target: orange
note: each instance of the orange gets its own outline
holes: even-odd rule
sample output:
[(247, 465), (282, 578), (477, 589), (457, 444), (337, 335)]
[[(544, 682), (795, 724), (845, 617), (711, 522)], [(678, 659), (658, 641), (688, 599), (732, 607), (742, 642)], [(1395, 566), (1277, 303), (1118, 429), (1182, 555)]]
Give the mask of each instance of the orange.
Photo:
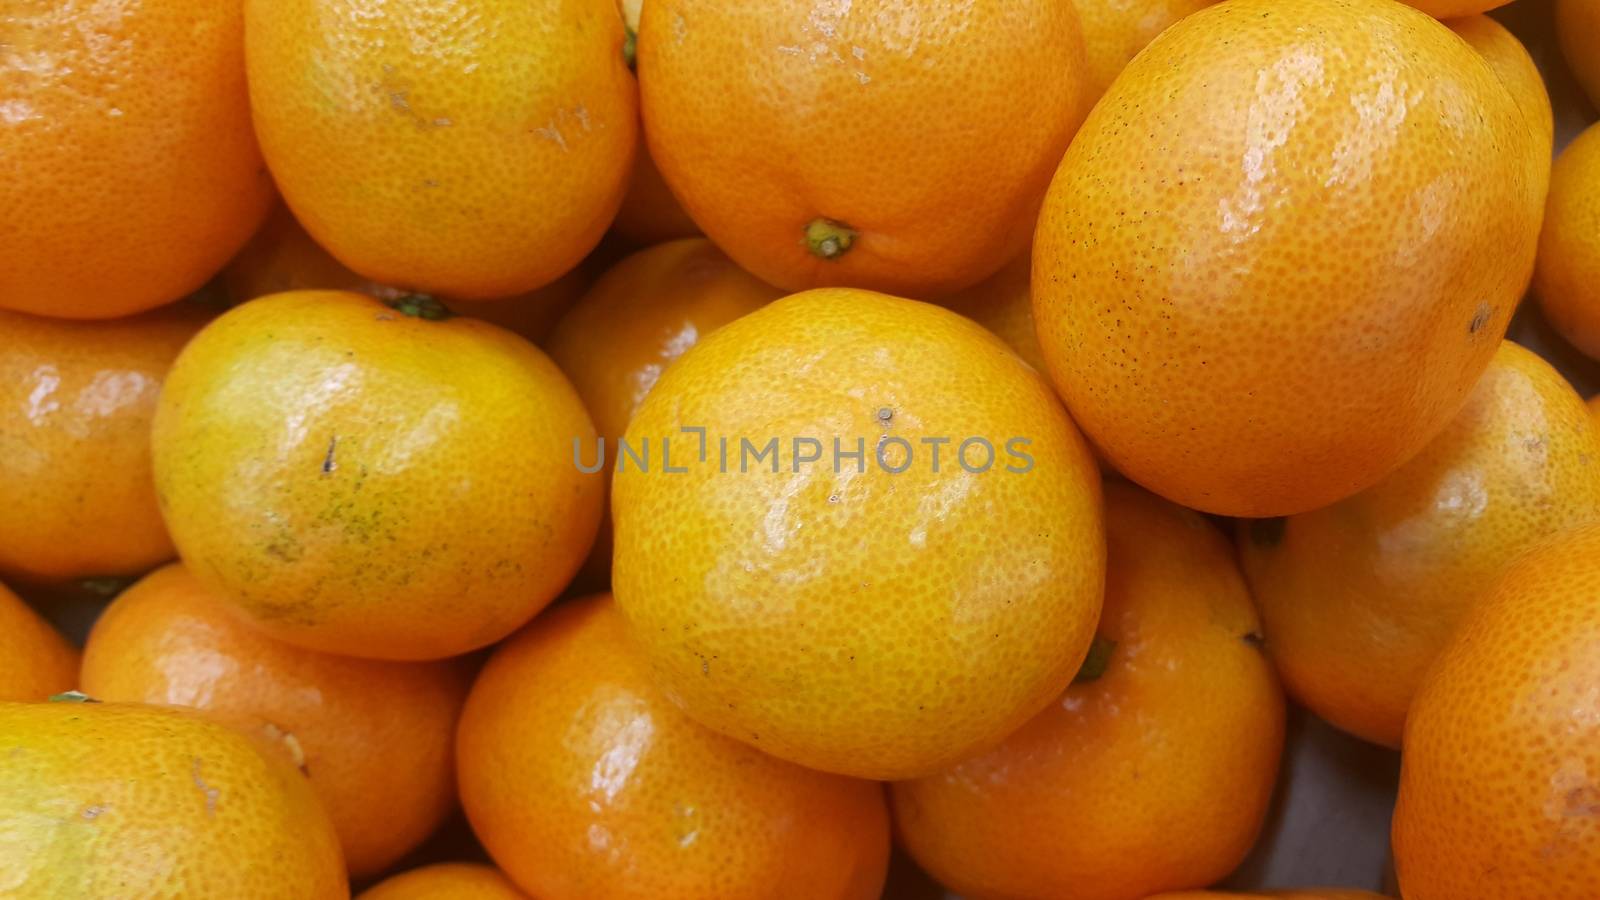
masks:
[(1133, 61), (1097, 105), (1063, 159), (1043, 208), (1033, 251), (1034, 314), (1044, 358), (1073, 416), (1111, 464), (1131, 479), (1185, 506), (1236, 516), (1285, 515), (1320, 507), (1372, 485), (1422, 448), (1460, 408), (1495, 350), (1530, 274), (1542, 206), (1528, 121), (1488, 63), (1442, 24), (1390, 0), (1236, 0), (1196, 12), (1166, 31)]
[(250, 96), (263, 151), (283, 196), (308, 231), (339, 260), (366, 278), (401, 288), (468, 298), (509, 297), (547, 284), (574, 267), (602, 236), (620, 204), (638, 138), (636, 89), (623, 57), (623, 26), (614, 0), (550, 0), (471, 7), (437, 0), (394, 0), (374, 9), (361, 0), (245, 0)]
[(441, 863), (422, 867), (395, 875), (361, 893), (358, 900), (527, 900), (499, 870), (487, 865), (464, 863)]
[(1507, 4), (1512, 0), (1403, 0), (1403, 2), (1436, 18), (1453, 20), (1486, 12)]
[(1600, 125), (1592, 125), (1567, 147), (1557, 159), (1552, 172), (1544, 227), (1540, 240), (1534, 286), (1546, 319), (1566, 340), (1591, 357), (1600, 358)]
[(1072, 0), (1081, 22), (1087, 57), (1087, 74), (1085, 90), (1085, 110), (1094, 104), (1133, 57), (1165, 29), (1186, 16), (1214, 3), (1218, 0)]
[(1530, 154), (1529, 161), (1537, 190), (1541, 195), (1547, 191), (1553, 145), (1554, 126), (1552, 105), (1542, 74), (1524, 46), (1507, 28), (1488, 16), (1474, 15), (1444, 23), (1481, 54), (1513, 97), (1533, 131), (1535, 150)]
[(173, 557), (174, 548), (160, 517), (150, 471), (149, 434), (161, 384), (178, 352), (209, 317), (198, 305), (183, 304), (133, 317), (109, 321), (75, 322), (0, 311), (0, 483), (6, 484), (5, 501), (0, 507), (0, 571), (37, 581), (63, 581), (77, 578), (139, 574)]
[(876, 900), (883, 885), (889, 853), (888, 819), (880, 786), (792, 766), (692, 723), (655, 688), (610, 598), (604, 595), (563, 604), (497, 649), (473, 687), (458, 731), (462, 803), (483, 845), (524, 890), (541, 900), (645, 898)]
[(246, 90), (240, 3), (203, 0), (112, 0), (12, 0), (0, 8), (0, 207), (6, 211), (0, 226), (0, 308), (68, 318), (107, 318), (139, 312), (174, 300), (200, 287), (246, 240), (270, 207), (272, 187), (252, 130)]
[(929, 774), (992, 745), (1032, 717), (1071, 680), (1089, 646), (1103, 588), (1103, 544), (1097, 465), (1046, 383), (995, 337), (963, 317), (936, 306), (853, 289), (823, 289), (783, 298), (708, 335), (664, 372), (635, 414), (624, 438), (635, 449), (652, 444), (651, 470), (621, 459), (613, 478), (614, 586), (618, 602), (666, 693), (703, 724), (791, 761), (821, 770), (888, 780)]
[(1556, 32), (1565, 58), (1574, 75), (1594, 104), (1600, 107), (1600, 0), (1555, 0), (1555, 21)]
[(238, 897), (319, 900), (349, 896), (334, 830), (304, 777), (282, 758), (260, 753), (244, 735), (187, 711), (138, 704), (60, 703), (0, 704), (0, 887), (14, 900), (74, 897)]
[(984, 282), (939, 300), (940, 304), (968, 316), (1002, 339), (1013, 351), (1038, 372), (1047, 372), (1039, 347), (1034, 327), (1030, 290), (1031, 263), (1028, 255), (1024, 254)]
[(4, 585), (0, 585), (0, 701), (29, 702), (44, 700), (54, 694), (72, 690), (77, 684), (79, 655), (54, 628)]
[(1255, 893), (1241, 893), (1222, 891), (1183, 891), (1154, 895), (1146, 900), (1212, 900), (1225, 900), (1230, 897), (1245, 900), (1249, 898), (1274, 898), (1278, 900), (1386, 900), (1381, 895), (1361, 890), (1327, 888), (1320, 889), (1284, 890)]
[(311, 649), (386, 659), (435, 659), (486, 646), (516, 629), (560, 592), (590, 549), (600, 516), (604, 483), (574, 466), (574, 444), (594, 445), (593, 426), (568, 381), (540, 350), (497, 326), (457, 317), (425, 298), (402, 298), (391, 305), (354, 293), (298, 291), (252, 300), (217, 319), (191, 342), (172, 369), (157, 411), (153, 439), (154, 474), (167, 525), (189, 569), (238, 613), (277, 638)]
[(1338, 887), (1312, 887), (1302, 890), (1268, 890), (1262, 894), (1236, 894), (1230, 890), (1179, 890), (1170, 894), (1158, 894), (1146, 900), (1225, 900), (1230, 897), (1244, 898), (1257, 897), (1264, 899), (1271, 898), (1278, 900), (1384, 900), (1381, 894), (1374, 894), (1369, 890), (1345, 890)]
[(1362, 738), (1398, 748), (1409, 706), (1426, 670), (1467, 609), (1511, 558), (1545, 537), (1600, 518), (1600, 429), (1573, 388), (1546, 361), (1516, 345), (1505, 341), (1463, 410), (1421, 453), (1377, 485), (1329, 507), (1279, 520), (1260, 520), (1241, 527), (1240, 555), (1266, 624), (1267, 645), (1292, 695), (1324, 719)]
[(454, 803), (452, 743), (455, 721), (467, 688), (464, 670), (453, 663), (396, 663), (321, 654), (275, 641), (227, 615), (224, 605), (179, 564), (156, 571), (117, 597), (96, 622), (85, 649), (81, 688), (98, 699), (198, 707), (224, 717), (264, 723), (300, 750), (307, 774), (332, 819), (353, 878), (380, 873), (437, 828)]
[(642, 106), (650, 153), (671, 189), (693, 218), (735, 261), (765, 281), (789, 290), (843, 284), (916, 296), (937, 296), (969, 286), (992, 274), (1024, 248), (1044, 188), (1081, 119), (1086, 73), (1079, 22), (1070, 3), (1045, 0), (978, 0), (957, 4), (910, 4), (897, 0), (820, 4), (795, 0), (650, 0), (644, 9), (637, 44)]
[(1590, 900), (1600, 879), (1600, 793), (1593, 779), (1600, 766), (1600, 653), (1600, 529), (1592, 526), (1549, 540), (1511, 564), (1486, 596), (1473, 606), (1421, 685), (1407, 723), (1398, 803), (1393, 822), (1394, 862), (1401, 892), (1409, 900), (1523, 900)]
[[(294, 290), (348, 290), (367, 294), (383, 299), (395, 299), (407, 293), (363, 278), (342, 265), (308, 235), (285, 206), (279, 204), (253, 238), (221, 274), (224, 293), (235, 304), (270, 294)], [(576, 268), (548, 285), (515, 297), (466, 302), (449, 297), (446, 302), (452, 311), (496, 324), (535, 342), (543, 341), (559, 317), (577, 300), (586, 287), (586, 277)]]
[(1139, 900), (1154, 891), (1211, 884), (1233, 870), (1254, 845), (1273, 789), (1284, 739), (1284, 701), (1275, 676), (1260, 648), (1260, 624), (1226, 538), (1203, 518), (1121, 482), (1106, 484), (1107, 588), (1096, 648), (1078, 679), (1049, 707), (996, 748), (928, 778), (892, 785), (891, 795), (900, 842), (927, 871), (953, 891), (971, 898), (1073, 898), (1077, 900)]
[[(690, 238), (661, 244), (633, 254), (612, 267), (557, 324), (546, 346), (551, 356), (571, 380), (594, 421), (602, 445), (582, 448), (585, 465), (613, 464), (621, 450), (616, 446), (635, 410), (666, 367), (708, 333), (780, 296), (780, 292), (741, 269), (705, 238)], [(612, 545), (609, 522), (605, 522), (586, 566), (586, 579), (602, 584), (608, 581)]]

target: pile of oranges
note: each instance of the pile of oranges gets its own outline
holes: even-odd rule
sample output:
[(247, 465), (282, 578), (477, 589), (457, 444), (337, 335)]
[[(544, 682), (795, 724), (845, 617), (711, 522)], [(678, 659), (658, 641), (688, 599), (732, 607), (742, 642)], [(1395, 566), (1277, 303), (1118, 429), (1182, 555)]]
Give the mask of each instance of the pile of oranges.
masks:
[[(1517, 0), (1553, 23), (1560, 49), (1540, 62), (1477, 0), (0, 0), (0, 579), (0, 857), (0, 897), (35, 898), (875, 898), (912, 865), (959, 897), (1070, 900), (1377, 897), (1331, 886), (1256, 895), (1215, 893), (1257, 844), (1281, 769), (1289, 700), (1362, 740), (1402, 751), (1391, 882), (1406, 900), (1595, 900), (1600, 894), (1600, 414), (1541, 356), (1503, 338), (1523, 302), (1575, 351), (1600, 358), (1600, 123), (1556, 155), (1550, 72), (1600, 103), (1600, 0)], [(81, 643), (55, 629), (91, 596), (96, 618)]]

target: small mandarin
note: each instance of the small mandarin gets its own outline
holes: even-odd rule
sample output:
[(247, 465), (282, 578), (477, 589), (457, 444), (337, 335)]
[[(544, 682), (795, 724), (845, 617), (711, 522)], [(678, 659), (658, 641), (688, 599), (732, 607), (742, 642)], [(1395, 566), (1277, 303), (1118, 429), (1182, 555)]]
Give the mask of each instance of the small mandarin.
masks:
[(1544, 227), (1541, 234), (1534, 286), (1544, 316), (1560, 335), (1588, 356), (1600, 359), (1600, 125), (1590, 126), (1560, 154), (1553, 168)]
[(1124, 483), (1106, 484), (1107, 588), (1096, 648), (1077, 681), (1043, 712), (996, 748), (930, 777), (892, 785), (891, 794), (901, 845), (949, 889), (970, 898), (1140, 900), (1152, 891), (1213, 883), (1234, 869), (1254, 845), (1273, 789), (1284, 738), (1284, 702), (1270, 664), (1260, 650), (1259, 622), (1227, 539), (1199, 514), (1175, 506)]
[(222, 718), (267, 724), (273, 734), (290, 738), (303, 756), (303, 768), (334, 822), (351, 875), (360, 879), (381, 872), (437, 829), (454, 803), (452, 740), (456, 717), (468, 687), (466, 674), (456, 662), (398, 663), (322, 654), (279, 642), (232, 618), (223, 603), (177, 563), (151, 574), (115, 598), (96, 623), (85, 648), (81, 684), (85, 692), (99, 699), (197, 707)]
[(137, 704), (60, 702), (19, 704), (0, 702), (0, 865), (0, 884), (13, 900), (58, 900), (65, 897), (246, 897), (270, 900), (337, 900), (348, 896), (348, 882), (334, 830), (305, 777), (283, 758), (263, 752), (244, 735), (190, 711)]
[(609, 596), (602, 595), (559, 605), (496, 650), (473, 687), (459, 730), (459, 772), (463, 805), (478, 837), (514, 881), (539, 900), (697, 900), (711, 896), (723, 900), (872, 900), (882, 890), (889, 853), (889, 824), (880, 785), (812, 771), (773, 758), (694, 724), (655, 688)]
[(1551, 538), (1511, 563), (1485, 597), (1474, 604), (1422, 682), (1406, 724), (1399, 795), (1393, 822), (1394, 863), (1401, 893), (1409, 900), (1527, 900), (1591, 900), (1600, 879), (1600, 794), (1592, 778), (1600, 768), (1600, 597), (1600, 527), (1591, 526)]
[(78, 322), (0, 311), (0, 484), (5, 484), (5, 502), (0, 504), (0, 572), (39, 582), (58, 582), (77, 578), (136, 575), (172, 558), (175, 549), (160, 516), (150, 470), (150, 431), (161, 385), (174, 358), (211, 315), (196, 304), (182, 304), (124, 319)]
[(1562, 51), (1570, 68), (1593, 104), (1600, 107), (1600, 0), (1555, 0), (1555, 27)]

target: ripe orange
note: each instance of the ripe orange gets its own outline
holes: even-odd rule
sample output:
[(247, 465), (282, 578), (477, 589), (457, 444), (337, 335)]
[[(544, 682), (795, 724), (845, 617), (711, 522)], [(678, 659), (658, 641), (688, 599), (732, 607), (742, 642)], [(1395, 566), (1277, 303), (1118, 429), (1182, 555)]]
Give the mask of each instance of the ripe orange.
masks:
[(491, 866), (466, 863), (440, 863), (411, 870), (391, 877), (361, 893), (357, 900), (527, 900), (525, 896), (498, 870)]
[(1085, 67), (1079, 23), (1070, 3), (1041, 0), (980, 0), (959, 4), (910, 4), (897, 0), (820, 4), (787, 0), (650, 0), (644, 9), (637, 44), (643, 114), (651, 155), (690, 215), (736, 262), (769, 283), (790, 290), (844, 284), (924, 297), (953, 292), (988, 277), (1024, 248), (1047, 180), (1081, 119)]
[(1262, 894), (1236, 894), (1230, 890), (1179, 890), (1170, 894), (1158, 894), (1146, 900), (1227, 900), (1230, 896), (1245, 900), (1250, 897), (1271, 898), (1278, 900), (1384, 900), (1381, 894), (1374, 894), (1369, 890), (1345, 890), (1338, 887), (1312, 887), (1302, 890), (1268, 890)]
[(937, 301), (942, 305), (968, 316), (1002, 339), (1013, 351), (1038, 372), (1047, 372), (1039, 347), (1034, 327), (1030, 291), (1031, 261), (1025, 253), (986, 281)]
[(637, 91), (622, 54), (623, 26), (614, 0), (554, 0), (464, 8), (434, 0), (393, 0), (374, 10), (358, 0), (245, 0), (250, 95), (263, 150), (285, 199), (309, 232), (352, 270), (384, 284), (469, 299), (516, 295), (548, 283), (574, 267), (602, 236), (621, 202), (637, 141)]
[(1556, 31), (1567, 63), (1593, 103), (1600, 107), (1600, 0), (1555, 0)]
[(1591, 357), (1600, 358), (1600, 125), (1592, 125), (1565, 149), (1555, 163), (1551, 177), (1547, 211), (1541, 236), (1534, 286), (1546, 319), (1566, 340)]
[[(1196, 12), (1166, 31), (1129, 65), (1089, 117), (1068, 151), (1046, 199), (1033, 252), (1034, 310), (1042, 352), (1071, 412), (1111, 464), (1133, 480), (1189, 507), (1238, 516), (1284, 515), (1323, 506), (1376, 482), (1420, 449), (1459, 409), (1495, 350), (1530, 274), (1542, 207), (1527, 121), (1488, 63), (1442, 24), (1390, 0), (1236, 0)], [(1417, 85), (1403, 96), (1378, 85)]]
[[(285, 206), (277, 205), (262, 227), (222, 273), (222, 284), (227, 297), (235, 304), (271, 294), (295, 290), (348, 290), (390, 300), (405, 296), (404, 291), (362, 278), (337, 261), (309, 236)], [(449, 297), (446, 302), (453, 312), (496, 324), (535, 342), (542, 341), (559, 318), (585, 290), (587, 281), (581, 269), (574, 269), (550, 284), (518, 296), (482, 301), (463, 301)]]
[[(71, 690), (77, 685), (79, 654), (54, 628), (4, 585), (0, 585), (0, 701), (29, 702), (42, 701), (54, 694)], [(0, 874), (5, 870), (0, 862)]]
[(14, 900), (55, 900), (66, 897), (239, 897), (314, 900), (348, 897), (348, 887), (334, 831), (305, 778), (286, 761), (258, 751), (245, 736), (191, 712), (136, 704), (62, 703), (0, 704), (0, 884)]
[(1483, 13), (1511, 2), (1511, 0), (1401, 0), (1405, 3), (1441, 20), (1451, 20)]
[(1284, 900), (1386, 900), (1382, 896), (1366, 891), (1329, 888), (1319, 889), (1283, 890), (1258, 893), (1246, 893), (1222, 891), (1183, 891), (1154, 895), (1146, 900), (1226, 900), (1231, 897), (1246, 900), (1253, 898)]
[(360, 878), (380, 873), (435, 830), (454, 803), (453, 732), (467, 684), (464, 670), (454, 663), (397, 663), (329, 655), (297, 648), (263, 635), (228, 615), (222, 602), (176, 563), (155, 572), (117, 597), (95, 624), (85, 650), (81, 688), (95, 698), (197, 707), (227, 718), (266, 723), (275, 733), (288, 736), (303, 754), (305, 770), (334, 823), (352, 876)]
[(1240, 555), (1266, 624), (1267, 645), (1292, 695), (1332, 724), (1373, 742), (1398, 748), (1411, 700), (1426, 670), (1467, 609), (1510, 559), (1547, 536), (1600, 519), (1600, 431), (1580, 397), (1548, 363), (1514, 343), (1505, 342), (1463, 410), (1421, 453), (1377, 485), (1329, 507), (1281, 520), (1252, 522), (1241, 528)]
[(472, 690), (458, 732), (462, 803), (480, 840), (515, 882), (539, 900), (802, 898), (813, 900), (877, 899), (887, 868), (890, 829), (880, 786), (812, 771), (783, 762), (695, 725), (657, 691), (609, 596), (564, 603), (496, 650)]
[(1401, 891), (1408, 900), (1524, 900), (1591, 900), (1600, 881), (1600, 798), (1593, 774), (1600, 771), (1600, 620), (1600, 528), (1590, 527), (1552, 539), (1514, 561), (1486, 597), (1473, 606), (1425, 679), (1407, 721), (1399, 797), (1392, 826), (1395, 866)]
[(131, 314), (171, 302), (201, 286), (243, 244), (269, 207), (273, 190), (252, 131), (246, 92), (240, 3), (181, 0), (99, 3), (20, 0), (0, 6), (0, 209), (0, 259), (0, 308), (68, 318), (106, 318)]
[(36, 581), (59, 581), (87, 577), (138, 574), (172, 557), (174, 548), (160, 517), (150, 473), (149, 435), (160, 386), (176, 355), (209, 316), (194, 304), (182, 305), (114, 321), (74, 322), (0, 311), (0, 482), (6, 485), (5, 502), (0, 505), (0, 571)]
[[(1102, 592), (1103, 545), (1097, 465), (1045, 381), (981, 326), (940, 307), (852, 289), (823, 289), (781, 299), (710, 334), (663, 373), (626, 430), (630, 446), (654, 445), (651, 471), (620, 463), (613, 480), (615, 594), (662, 686), (698, 721), (785, 759), (826, 771), (884, 779), (924, 776), (992, 745), (1033, 716), (1071, 680), (1089, 646)], [(705, 428), (705, 458), (698, 458), (698, 439), (688, 428)]]
[(1140, 900), (1153, 891), (1208, 885), (1231, 872), (1252, 848), (1267, 810), (1283, 745), (1285, 703), (1270, 664), (1260, 650), (1260, 624), (1226, 538), (1198, 514), (1169, 504), (1125, 483), (1106, 484), (1107, 588), (1097, 647), (1083, 673), (1052, 705), (995, 749), (925, 779), (892, 785), (891, 796), (901, 843), (937, 880), (964, 896), (1088, 900)]
[(1218, 0), (1072, 0), (1081, 22), (1087, 57), (1087, 74), (1085, 90), (1085, 111), (1098, 100), (1131, 59), (1165, 29), (1186, 16), (1214, 3)]
[[(780, 296), (782, 292), (762, 282), (735, 265), (707, 239), (693, 238), (661, 244), (635, 253), (613, 266), (556, 325), (546, 346), (552, 358), (569, 377), (592, 417), (603, 447), (583, 447), (585, 463), (613, 465), (620, 451), (617, 443), (637, 407), (666, 367), (695, 344), (702, 336)], [(584, 580), (601, 585), (608, 584), (612, 549), (611, 530), (607, 516), (585, 567)]]
[(300, 291), (260, 298), (222, 315), (193, 340), (172, 369), (156, 415), (153, 440), (155, 479), (166, 521), (189, 569), (247, 619), (276, 637), (311, 649), (387, 659), (427, 659), (454, 655), (495, 642), (519, 626), (562, 591), (590, 548), (600, 516), (604, 483), (574, 466), (574, 442), (593, 446), (594, 430), (571, 384), (537, 348), (494, 325), (448, 316), (439, 305), (406, 298), (392, 306), (353, 293)]

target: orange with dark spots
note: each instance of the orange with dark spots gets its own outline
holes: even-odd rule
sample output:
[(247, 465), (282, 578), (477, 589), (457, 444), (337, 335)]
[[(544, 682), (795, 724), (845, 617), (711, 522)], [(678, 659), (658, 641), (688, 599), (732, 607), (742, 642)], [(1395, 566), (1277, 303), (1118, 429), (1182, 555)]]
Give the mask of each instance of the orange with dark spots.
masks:
[(217, 319), (191, 342), (172, 369), (157, 411), (153, 439), (155, 480), (164, 515), (181, 556), (193, 574), (242, 616), (281, 640), (325, 652), (389, 659), (428, 659), (455, 655), (495, 642), (521, 625), (561, 592), (590, 549), (600, 516), (604, 482), (574, 463), (574, 444), (594, 445), (594, 428), (569, 382), (541, 351), (509, 331), (449, 312), (426, 298), (402, 298), (391, 305), (354, 293), (298, 291), (252, 300)]
[(1055, 0), (976, 0), (958, 4), (876, 0), (822, 4), (808, 0), (648, 0), (637, 37), (643, 118), (651, 156), (690, 216), (731, 258), (763, 280), (790, 291), (825, 286), (853, 286), (924, 298), (960, 290), (994, 273), (1025, 248), (1044, 188), (1083, 115), (1085, 68), (1082, 34), (1072, 3)]
[(1169, 28), (1132, 61), (1097, 105), (1068, 149), (1043, 206), (1033, 250), (1033, 304), (1041, 350), (1068, 408), (1108, 462), (1137, 483), (1188, 507), (1234, 516), (1282, 516), (1324, 506), (1375, 483), (1421, 449), (1458, 411), (1491, 358), (1530, 277), (1542, 213), (1541, 149), (1515, 98), (1485, 58), (1441, 23), (1391, 0), (1233, 0), (1198, 11)]
[(1553, 538), (1520, 557), (1506, 569), (1488, 595), (1473, 606), (1423, 682), (1407, 720), (1399, 795), (1393, 822), (1394, 863), (1401, 893), (1409, 900), (1526, 900), (1591, 900), (1600, 881), (1600, 791), (1594, 779), (1600, 765), (1600, 579), (1600, 527), (1592, 526)]
[(609, 595), (569, 602), (551, 611), (497, 649), (474, 685), (459, 730), (459, 771), (463, 804), (477, 836), (514, 881), (539, 900), (783, 900), (876, 900), (883, 886), (889, 853), (889, 826), (881, 786), (793, 766), (693, 723), (656, 688)]
[(1260, 648), (1260, 624), (1226, 537), (1203, 518), (1119, 481), (1106, 484), (1107, 587), (1096, 647), (1076, 681), (1044, 711), (997, 747), (932, 776), (890, 787), (900, 842), (927, 871), (956, 893), (973, 898), (1140, 900), (1153, 891), (1211, 884), (1231, 872), (1252, 848), (1265, 817), (1283, 747), (1284, 703), (1275, 675)]
[[(967, 318), (937, 306), (853, 289), (820, 289), (780, 299), (713, 332), (666, 369), (635, 413), (624, 437), (632, 447), (653, 446), (652, 468), (620, 464), (613, 477), (614, 591), (646, 658), (666, 692), (700, 723), (787, 760), (821, 770), (886, 780), (927, 775), (995, 744), (1038, 712), (1072, 679), (1088, 648), (1101, 601), (1104, 553), (1098, 467), (1044, 379), (995, 337)], [(706, 454), (700, 458), (696, 435), (683, 428), (705, 428)]]

